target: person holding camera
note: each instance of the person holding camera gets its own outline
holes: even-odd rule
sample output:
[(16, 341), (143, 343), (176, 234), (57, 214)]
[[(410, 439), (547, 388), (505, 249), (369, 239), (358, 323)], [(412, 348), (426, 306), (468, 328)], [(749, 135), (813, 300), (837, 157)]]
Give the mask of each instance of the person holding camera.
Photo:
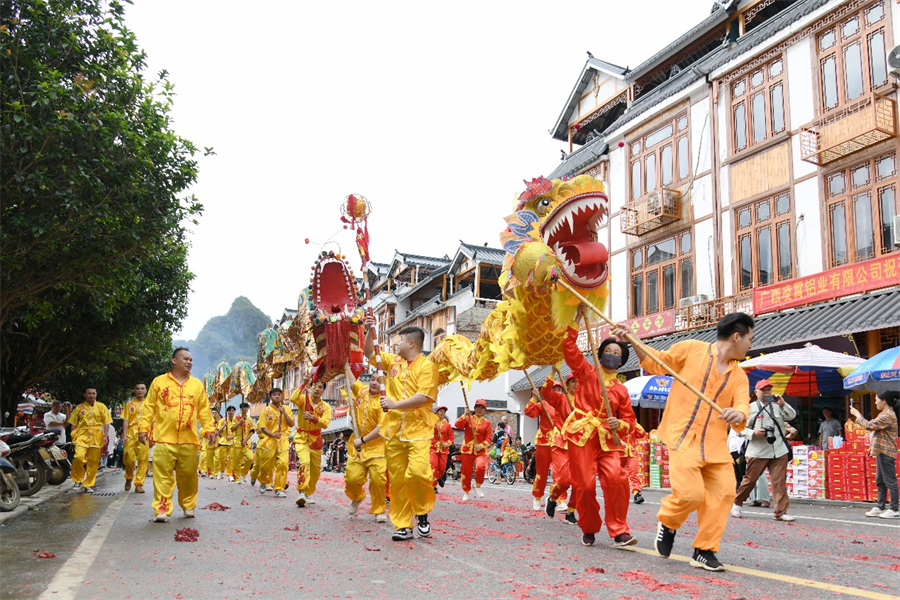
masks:
[(774, 520), (787, 522), (794, 521), (794, 517), (786, 514), (790, 504), (786, 488), (786, 466), (792, 458), (792, 450), (785, 433), (786, 422), (795, 418), (797, 413), (781, 396), (772, 393), (772, 383), (764, 378), (755, 385), (755, 401), (751, 405), (746, 428), (741, 434), (749, 440), (746, 452), (746, 472), (737, 493), (731, 512), (732, 517), (741, 517), (741, 506), (748, 497), (767, 467), (769, 469), (774, 499)]

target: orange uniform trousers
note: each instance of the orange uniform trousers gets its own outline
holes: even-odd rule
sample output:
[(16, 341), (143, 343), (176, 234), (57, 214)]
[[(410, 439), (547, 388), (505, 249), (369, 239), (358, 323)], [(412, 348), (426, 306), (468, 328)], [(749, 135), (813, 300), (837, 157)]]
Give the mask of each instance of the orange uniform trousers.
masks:
[(568, 450), (554, 446), (551, 446), (551, 459), (553, 478), (553, 484), (551, 487), (549, 495), (550, 500), (557, 502), (565, 502), (567, 497), (567, 492), (571, 486), (571, 481)]
[(641, 463), (639, 457), (635, 455), (628, 457), (621, 456), (621, 463), (622, 467), (625, 471), (628, 478), (630, 490), (631, 493), (642, 491), (640, 468), (641, 470)]
[(485, 452), (477, 455), (465, 454), (461, 454), (461, 484), (465, 493), (471, 492), (471, 485), (474, 471), (474, 475), (476, 487), (481, 487), (484, 481), (489, 458)]
[(535, 453), (534, 457), (536, 470), (532, 493), (534, 498), (540, 500), (544, 495), (546, 485), (548, 478), (550, 465), (552, 460), (552, 451), (550, 446), (537, 445), (535, 448)]
[(599, 476), (604, 499), (606, 527), (611, 538), (629, 532), (627, 517), (629, 502), (628, 480), (621, 464), (621, 452), (613, 451), (604, 451), (601, 447), (597, 435), (593, 435), (583, 447), (570, 443), (569, 448), (569, 467), (579, 527), (586, 533), (595, 534), (599, 531), (603, 522), (599, 514), (599, 506), (596, 495), (596, 477)]
[(446, 469), (448, 454), (435, 452), (432, 452), (430, 456), (430, 461), (433, 473), (433, 488), (438, 485), (438, 481), (443, 475)]
[(668, 528), (678, 530), (692, 512), (696, 510), (698, 518), (698, 531), (691, 545), (697, 549), (718, 552), (720, 539), (726, 528), (729, 513), (736, 497), (734, 471), (731, 463), (710, 463), (702, 461), (696, 452), (674, 452), (669, 453), (669, 463), (672, 492), (662, 500), (657, 519)]

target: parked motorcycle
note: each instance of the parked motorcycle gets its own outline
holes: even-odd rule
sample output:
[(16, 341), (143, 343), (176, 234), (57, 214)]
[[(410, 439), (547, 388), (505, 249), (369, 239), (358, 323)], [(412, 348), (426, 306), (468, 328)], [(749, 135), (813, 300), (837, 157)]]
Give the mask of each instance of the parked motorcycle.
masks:
[(15, 481), (15, 467), (7, 458), (11, 453), (10, 447), (4, 442), (0, 440), (0, 511), (4, 512), (8, 512), (13, 510), (19, 506), (21, 498), (19, 488)]
[(50, 436), (39, 444), (45, 448), (51, 456), (51, 469), (47, 477), (47, 483), (51, 485), (60, 485), (70, 478), (71, 464), (63, 447), (55, 445), (59, 435), (55, 432), (51, 431), (46, 433)]
[(14, 478), (19, 488), (21, 496), (26, 497), (33, 495), (39, 491), (45, 484), (49, 473), (53, 471), (54, 460), (49, 451), (43, 446), (49, 439), (51, 444), (56, 437), (55, 433), (46, 433), (35, 435), (13, 428), (0, 429), (0, 440), (4, 441), (9, 445), (11, 452), (8, 458), (15, 468)]
[(448, 477), (454, 480), (459, 480), (461, 477), (461, 458), (462, 456), (459, 447), (454, 444), (449, 449), (447, 462), (447, 466), (445, 472), (445, 477)]
[(527, 483), (533, 483), (536, 475), (536, 465), (535, 456), (536, 448), (534, 443), (528, 443), (525, 448), (522, 458), (523, 462), (523, 477)]

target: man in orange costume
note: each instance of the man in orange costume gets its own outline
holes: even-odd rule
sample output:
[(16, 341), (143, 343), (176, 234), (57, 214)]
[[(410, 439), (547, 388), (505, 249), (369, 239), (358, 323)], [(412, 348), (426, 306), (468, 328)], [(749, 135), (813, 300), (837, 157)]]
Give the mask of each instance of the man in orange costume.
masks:
[[(744, 429), (749, 411), (749, 383), (746, 375), (737, 362), (744, 359), (752, 345), (754, 320), (744, 313), (731, 313), (722, 318), (717, 325), (717, 342), (711, 343), (689, 340), (677, 343), (666, 352), (656, 352), (656, 356), (723, 409), (722, 415), (715, 416), (708, 405), (676, 380), (673, 385), (657, 432), (661, 441), (668, 446), (672, 492), (662, 500), (655, 544), (658, 553), (667, 559), (670, 555), (677, 531), (692, 512), (697, 511), (698, 531), (692, 543), (694, 549), (691, 566), (713, 571), (725, 570), (716, 555), (736, 493), (732, 461), (727, 442), (729, 424), (738, 431)], [(667, 373), (639, 348), (634, 348), (642, 366), (650, 374), (661, 375)], [(618, 337), (623, 337), (627, 331), (620, 327), (612, 332)]]
[(642, 504), (644, 499), (641, 493), (642, 490), (641, 479), (642, 464), (636, 452), (639, 440), (646, 438), (647, 434), (640, 424), (636, 424), (635, 428), (631, 430), (628, 434), (621, 437), (625, 450), (621, 458), (622, 466), (626, 473), (629, 481), (631, 494), (635, 504)]
[(447, 406), (439, 406), (435, 412), (439, 419), (434, 428), (434, 436), (431, 443), (431, 449), (430, 460), (433, 473), (433, 486), (436, 494), (438, 484), (443, 485), (442, 478), (446, 469), (449, 449), (454, 440), (454, 434), (453, 429), (445, 417), (447, 410)]
[[(584, 357), (577, 345), (578, 328), (570, 326), (562, 348), (566, 362), (579, 382), (575, 396), (575, 408), (565, 425), (564, 434), (569, 442), (569, 464), (583, 545), (593, 545), (602, 524), (596, 494), (596, 477), (599, 477), (604, 496), (606, 526), (615, 548), (636, 544), (636, 539), (631, 536), (627, 522), (628, 498), (628, 481), (621, 464), (623, 445), (615, 446), (611, 431), (625, 436), (635, 425), (636, 421), (627, 389), (617, 380), (617, 368), (628, 359), (628, 345), (609, 338), (601, 344), (598, 353), (601, 362), (600, 371), (605, 383), (611, 414), (607, 414), (596, 369)], [(582, 305), (577, 313), (584, 319), (587, 311)]]
[(456, 421), (453, 427), (464, 430), (465, 438), (461, 450), (461, 484), (464, 492), (463, 501), (468, 501), (474, 468), (476, 491), (477, 498), (483, 498), (484, 495), (480, 488), (484, 481), (488, 460), (487, 451), (492, 443), (492, 430), (490, 422), (484, 417), (487, 405), (486, 400), (478, 399), (475, 403), (475, 414), (471, 415), (468, 411)]

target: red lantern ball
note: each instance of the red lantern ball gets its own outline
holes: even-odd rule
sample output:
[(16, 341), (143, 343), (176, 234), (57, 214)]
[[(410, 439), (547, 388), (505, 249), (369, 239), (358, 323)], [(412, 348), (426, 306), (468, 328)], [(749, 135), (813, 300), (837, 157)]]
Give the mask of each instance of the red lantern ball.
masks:
[(309, 238), (305, 238), (305, 244), (309, 244), (310, 242)]
[(619, 141), (618, 143), (618, 147), (620, 148), (624, 147), (625, 143), (623, 141)]

